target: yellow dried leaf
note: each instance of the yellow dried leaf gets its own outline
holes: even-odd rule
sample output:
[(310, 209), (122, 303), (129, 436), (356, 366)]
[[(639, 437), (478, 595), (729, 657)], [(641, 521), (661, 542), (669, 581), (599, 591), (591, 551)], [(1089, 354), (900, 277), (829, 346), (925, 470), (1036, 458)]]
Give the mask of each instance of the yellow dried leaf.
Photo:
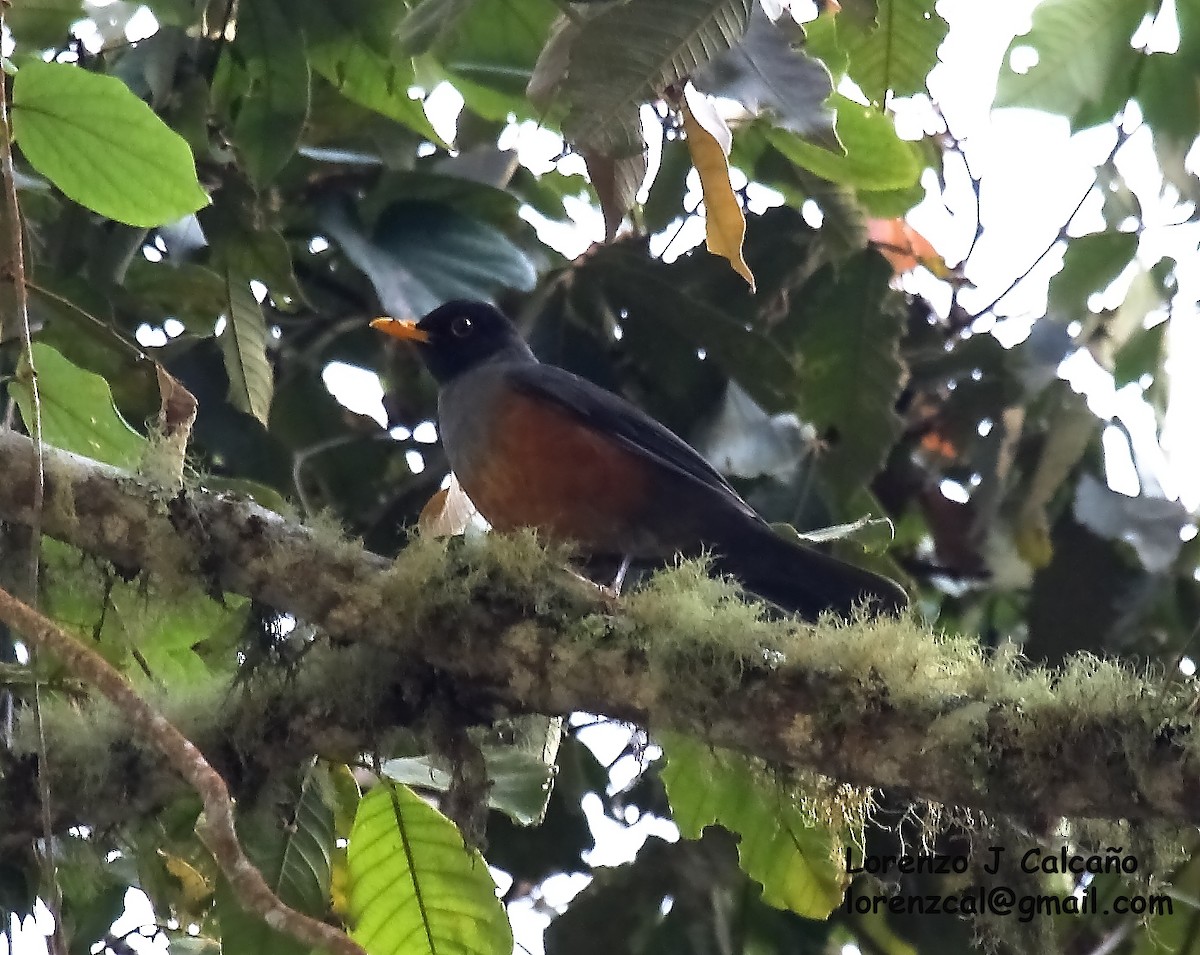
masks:
[(158, 854), (165, 868), (178, 882), (181, 889), (180, 905), (190, 914), (199, 914), (215, 890), (210, 880), (187, 861), (177, 856), (159, 849)]
[(1035, 569), (1041, 569), (1049, 565), (1053, 558), (1053, 546), (1044, 510), (1027, 514), (1016, 528), (1015, 539), (1017, 550), (1021, 557)]
[(709, 101), (689, 87), (680, 103), (689, 152), (701, 182), (706, 218), (706, 244), (709, 251), (727, 259), (736, 272), (746, 280), (753, 292), (755, 286), (754, 276), (743, 257), (742, 248), (746, 227), (741, 205), (730, 181), (727, 155), (729, 132), (722, 119), (711, 107)]

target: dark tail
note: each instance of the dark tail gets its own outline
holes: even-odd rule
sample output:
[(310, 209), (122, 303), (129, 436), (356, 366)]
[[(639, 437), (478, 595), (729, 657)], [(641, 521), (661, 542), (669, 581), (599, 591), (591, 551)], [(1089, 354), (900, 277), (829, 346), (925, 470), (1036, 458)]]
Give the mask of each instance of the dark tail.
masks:
[(825, 610), (843, 617), (849, 617), (854, 607), (865, 603), (876, 613), (898, 614), (909, 604), (905, 591), (893, 580), (858, 567), (781, 536), (764, 525), (760, 528), (739, 530), (736, 541), (721, 546), (714, 555), (714, 569), (737, 579), (746, 590), (808, 620), (814, 620)]

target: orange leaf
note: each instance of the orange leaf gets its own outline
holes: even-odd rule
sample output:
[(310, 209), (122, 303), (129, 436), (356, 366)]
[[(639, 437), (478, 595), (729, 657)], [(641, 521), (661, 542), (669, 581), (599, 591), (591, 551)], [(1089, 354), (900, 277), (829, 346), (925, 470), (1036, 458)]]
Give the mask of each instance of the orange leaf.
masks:
[(951, 270), (929, 241), (902, 219), (868, 219), (868, 237), (889, 262), (898, 275), (911, 270), (922, 264), (938, 278), (946, 278), (951, 274)]

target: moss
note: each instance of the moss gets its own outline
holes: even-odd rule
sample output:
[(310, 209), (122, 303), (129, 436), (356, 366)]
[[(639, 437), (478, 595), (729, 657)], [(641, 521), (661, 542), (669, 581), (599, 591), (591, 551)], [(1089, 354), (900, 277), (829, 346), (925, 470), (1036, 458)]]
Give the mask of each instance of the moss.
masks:
[(184, 430), (172, 436), (166, 436), (157, 424), (152, 424), (148, 430), (145, 443), (137, 471), (138, 475), (147, 481), (164, 489), (174, 489), (180, 487), (183, 482), (186, 451), (188, 435)]

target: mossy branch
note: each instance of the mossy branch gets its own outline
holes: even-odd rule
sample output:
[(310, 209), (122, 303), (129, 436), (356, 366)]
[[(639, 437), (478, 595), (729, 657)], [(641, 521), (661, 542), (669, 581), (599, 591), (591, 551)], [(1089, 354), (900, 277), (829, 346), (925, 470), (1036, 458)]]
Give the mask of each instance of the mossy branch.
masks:
[[(371, 748), (388, 729), (411, 724), (432, 704), (468, 723), (519, 713), (598, 712), (656, 729), (677, 730), (781, 764), (812, 769), (839, 780), (1042, 823), (1059, 816), (1200, 823), (1200, 749), (1187, 688), (1094, 657), (1079, 657), (1055, 672), (1029, 668), (1015, 652), (986, 655), (970, 640), (935, 636), (915, 621), (886, 619), (814, 626), (766, 620), (731, 587), (690, 564), (664, 574), (612, 606), (562, 571), (562, 554), (548, 553), (527, 536), (468, 542), (415, 541), (393, 564), (343, 539), (290, 522), (247, 502), (198, 490), (171, 495), (109, 468), (59, 451), (46, 457), (45, 533), (125, 567), (246, 594), (318, 626), (331, 638), (327, 660), (311, 653), (271, 706), (254, 718), (253, 689), (234, 705), (187, 703), (205, 731), (191, 737), (216, 762), (258, 768), (336, 743), (344, 752)], [(33, 449), (20, 435), (0, 435), (0, 520), (26, 520)], [(51, 749), (112, 744), (73, 720), (49, 725)], [(163, 796), (161, 779), (142, 779), (120, 768), (124, 805), (144, 808)], [(0, 815), (23, 809), (11, 778), (0, 789)], [(106, 766), (92, 755), (87, 790), (104, 787)], [(66, 794), (78, 780), (61, 779), (55, 791)], [(76, 808), (84, 819), (95, 799)], [(263, 721), (248, 734), (245, 719)]]

